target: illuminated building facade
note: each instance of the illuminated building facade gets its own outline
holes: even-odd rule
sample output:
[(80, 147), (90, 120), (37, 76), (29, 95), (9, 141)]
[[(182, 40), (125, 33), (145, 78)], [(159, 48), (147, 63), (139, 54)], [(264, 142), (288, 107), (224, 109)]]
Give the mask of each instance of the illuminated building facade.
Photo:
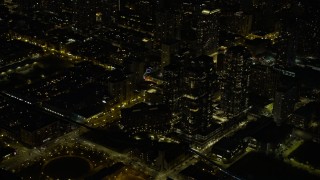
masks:
[(294, 106), (297, 100), (298, 91), (296, 86), (280, 84), (275, 93), (274, 99), (273, 116), (275, 122), (279, 125), (288, 119), (288, 117), (294, 110)]
[(173, 54), (177, 53), (177, 52), (179, 49), (179, 42), (175, 40), (169, 40), (162, 43), (161, 52), (161, 67), (164, 67), (170, 64)]
[(122, 102), (128, 100), (132, 97), (133, 93), (133, 88), (134, 74), (131, 74), (127, 75), (120, 71), (114, 71), (113, 74), (112, 78), (109, 79), (108, 84), (108, 93), (112, 96), (113, 96), (116, 103)]
[(137, 86), (143, 79), (144, 73), (146, 72), (145, 65), (144, 61), (142, 59), (138, 58), (134, 58), (132, 57), (125, 59), (124, 63), (122, 64), (125, 66), (127, 74), (128, 73), (132, 73), (132, 82), (133, 86)]
[(156, 26), (154, 32), (155, 45), (156, 47), (160, 47), (161, 42), (164, 42), (173, 39), (177, 38), (176, 37), (178, 26), (178, 22), (177, 17), (178, 19), (178, 13), (171, 11), (160, 11), (155, 15), (156, 21)]
[(276, 84), (276, 75), (272, 68), (272, 67), (266, 65), (256, 64), (251, 67), (251, 71), (250, 78), (253, 79), (254, 79), (254, 81), (250, 81), (250, 93), (252, 93), (261, 97), (265, 97), (272, 98), (274, 95)]
[(73, 14), (73, 22), (75, 31), (86, 32), (89, 30), (92, 30), (92, 26), (96, 23), (96, 16), (98, 4), (98, 2), (94, 0), (76, 0), (74, 5)]
[(53, 121), (43, 120), (46, 121), (41, 123), (27, 124), (22, 126), (20, 131), (21, 137), (21, 141), (25, 144), (29, 146), (37, 146), (43, 144), (47, 141), (52, 140), (50, 139), (54, 138), (59, 135), (59, 121)]
[(249, 81), (251, 62), (251, 55), (249, 51), (245, 48), (241, 46), (235, 46), (228, 49), (225, 56), (225, 60), (224, 69), (222, 77), (222, 84), (221, 89), (222, 93), (221, 102), (222, 109), (225, 113), (227, 117), (233, 117), (238, 115), (248, 108), (248, 99)]
[(318, 2), (314, 1), (310, 1), (307, 3), (310, 3), (306, 10), (304, 11), (308, 13), (308, 14), (304, 20), (300, 23), (295, 24), (299, 26), (299, 31), (298, 29), (299, 35), (299, 39), (298, 48), (297, 50), (299, 54), (303, 54), (307, 56), (311, 56), (318, 57), (320, 56), (319, 47), (320, 49), (320, 37), (316, 34), (319, 34), (320, 30), (320, 20), (319, 18), (320, 14), (320, 10), (319, 8), (315, 8)]
[(252, 24), (253, 18), (251, 14), (246, 13), (242, 11), (237, 11), (239, 12), (227, 12), (223, 13), (222, 18), (221, 24), (224, 31), (233, 33), (245, 36), (249, 34), (251, 31)]
[(295, 54), (297, 46), (297, 42), (295, 36), (289, 31), (283, 31), (281, 34), (280, 39), (277, 45), (278, 45), (278, 56), (276, 60), (276, 65), (281, 68), (286, 68), (291, 67), (293, 66), (295, 62), (296, 54)]
[(174, 113), (178, 113), (180, 105), (180, 100), (181, 96), (180, 91), (181, 87), (180, 86), (180, 68), (179, 66), (174, 64), (170, 64), (164, 68), (163, 74), (164, 82), (163, 95), (164, 93), (164, 103), (167, 104)]
[(185, 67), (182, 72), (181, 79), (181, 105), (180, 109), (182, 117), (181, 122), (183, 129), (184, 133), (192, 136), (204, 129), (208, 126), (212, 119), (212, 100), (213, 82), (212, 78), (213, 70), (213, 62), (211, 57), (207, 56), (198, 56), (200, 57), (190, 59), (185, 61)]
[(137, 0), (133, 1), (123, 0), (118, 3), (119, 7), (117, 15), (117, 27), (125, 29), (140, 34), (143, 38), (143, 42), (148, 43), (148, 47), (152, 49), (157, 49), (161, 48), (161, 44), (162, 42), (170, 39), (174, 39), (178, 33), (179, 15), (179, 10), (173, 7), (178, 7), (176, 2), (172, 2), (160, 0), (155, 1), (149, 0), (141, 1)]
[(177, 54), (173, 57), (172, 61), (169, 66), (164, 67), (163, 76), (164, 83), (163, 85), (164, 103), (169, 106), (175, 117), (179, 119), (177, 127), (178, 132), (187, 137), (187, 139), (196, 139), (197, 135), (208, 128), (212, 122), (212, 116), (213, 110), (212, 103), (212, 96), (214, 89), (214, 66), (212, 57), (206, 56), (204, 55), (196, 57), (190, 56), (190, 52), (186, 51), (185, 53)]
[(196, 26), (196, 31), (197, 41), (196, 45), (200, 48), (198, 53), (202, 54), (209, 55), (217, 51), (219, 38), (219, 21), (218, 21), (220, 14), (220, 9), (216, 9), (212, 10), (203, 9), (199, 15), (198, 20)]
[(229, 137), (230, 138), (224, 138), (214, 145), (212, 149), (213, 158), (214, 158), (218, 161), (224, 162), (228, 163), (229, 160), (229, 162), (233, 159), (237, 157), (245, 150), (245, 144), (234, 139)]
[(144, 34), (146, 39), (151, 40), (154, 36), (155, 20), (153, 8), (154, 10), (155, 6), (154, 2), (147, 0), (149, 1), (132, 1), (124, 0), (119, 2), (120, 5), (117, 25), (122, 28)]
[(132, 135), (143, 132), (159, 134), (166, 134), (170, 132), (171, 130), (171, 122), (170, 124), (171, 117), (171, 113), (167, 106), (163, 105), (148, 105), (144, 103), (140, 103), (130, 108), (122, 109), (121, 112), (121, 121), (120, 123), (124, 130), (126, 132)]

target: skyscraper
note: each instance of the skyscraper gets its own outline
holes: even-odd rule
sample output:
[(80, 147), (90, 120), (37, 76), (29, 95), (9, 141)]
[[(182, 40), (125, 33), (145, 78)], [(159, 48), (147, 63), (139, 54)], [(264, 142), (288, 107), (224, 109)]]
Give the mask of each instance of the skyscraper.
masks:
[(230, 118), (238, 115), (248, 108), (248, 97), (249, 81), (251, 61), (251, 55), (249, 51), (245, 47), (241, 46), (235, 46), (228, 49), (225, 55), (224, 69), (222, 75), (222, 84), (221, 89), (222, 93), (221, 102), (222, 110), (225, 112), (226, 116)]
[(203, 54), (209, 55), (216, 51), (218, 46), (219, 25), (218, 20), (220, 12), (220, 9), (209, 10), (205, 9), (201, 11), (201, 15), (200, 13), (196, 28), (197, 40), (197, 45), (202, 48), (201, 49), (200, 51), (202, 55)]
[(289, 115), (293, 112), (294, 108), (295, 98), (295, 93), (296, 89), (294, 88), (290, 88), (292, 89), (278, 89), (275, 94), (275, 100), (274, 104), (273, 113), (274, 121), (279, 125), (287, 119)]
[(296, 38), (291, 31), (284, 31), (282, 33), (281, 31), (281, 36), (279, 41), (277, 45), (278, 45), (278, 56), (276, 60), (276, 64), (279, 68), (283, 68), (285, 69), (294, 65), (296, 56), (296, 47), (297, 45)]
[(179, 65), (171, 64), (164, 68), (163, 74), (164, 84), (163, 92), (164, 96), (164, 103), (168, 105), (170, 109), (173, 113), (178, 113), (179, 111), (181, 94), (180, 93), (180, 70)]
[(211, 57), (207, 56), (201, 56), (188, 60), (190, 61), (185, 62), (187, 67), (182, 71), (181, 82), (181, 104), (182, 124), (184, 133), (191, 136), (196, 135), (200, 131), (206, 128), (212, 118), (212, 86), (213, 82), (212, 78), (213, 70), (213, 62)]
[(251, 31), (252, 26), (252, 22), (253, 18), (251, 14), (240, 11), (236, 12), (230, 11), (232, 12), (224, 12), (223, 16), (222, 14), (221, 26), (223, 31), (229, 32), (244, 36), (248, 35)]
[(158, 46), (160, 46), (158, 44), (175, 38), (175, 35), (177, 27), (177, 14), (172, 11), (158, 11), (156, 15), (156, 27), (154, 31), (155, 45)]
[(161, 67), (164, 67), (170, 64), (171, 60), (171, 58), (173, 55), (174, 54), (179, 50), (179, 42), (175, 40), (170, 40), (172, 41), (166, 41), (162, 43), (161, 50)]
[(217, 50), (219, 33), (219, 27), (220, 9), (216, 9), (212, 3), (208, 1), (205, 2), (201, 1), (185, 1), (181, 6), (182, 21), (181, 26), (181, 40), (185, 42), (190, 49), (194, 51), (193, 53), (197, 56), (204, 55), (209, 55), (213, 53)]
[(280, 74), (278, 78), (278, 81), (274, 96), (273, 117), (275, 122), (279, 125), (285, 121), (286, 121), (288, 117), (294, 110), (294, 106), (297, 101), (298, 97), (298, 89), (296, 83), (294, 83), (298, 80), (294, 78), (293, 77), (282, 74)]

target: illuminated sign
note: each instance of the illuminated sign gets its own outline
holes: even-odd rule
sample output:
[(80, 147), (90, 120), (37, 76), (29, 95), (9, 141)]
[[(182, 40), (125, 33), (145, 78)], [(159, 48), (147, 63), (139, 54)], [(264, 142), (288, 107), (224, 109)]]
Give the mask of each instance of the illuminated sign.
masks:
[(150, 67), (148, 67), (145, 72), (143, 76), (143, 79), (146, 80), (146, 76), (152, 73), (153, 69)]

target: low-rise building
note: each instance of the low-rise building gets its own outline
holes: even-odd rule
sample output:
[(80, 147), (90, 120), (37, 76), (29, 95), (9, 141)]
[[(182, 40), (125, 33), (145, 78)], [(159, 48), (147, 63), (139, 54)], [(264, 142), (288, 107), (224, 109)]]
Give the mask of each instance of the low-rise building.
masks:
[(223, 138), (212, 147), (212, 154), (214, 158), (215, 159), (224, 163), (227, 163), (231, 161), (239, 155), (244, 151), (246, 146), (244, 144), (242, 140), (237, 140), (233, 138)]
[(143, 132), (159, 134), (166, 134), (170, 132), (171, 132), (171, 113), (168, 107), (164, 105), (148, 105), (144, 103), (140, 103), (130, 108), (122, 109), (121, 111), (121, 115), (122, 119), (121, 119), (120, 123), (123, 128), (124, 131), (132, 135)]

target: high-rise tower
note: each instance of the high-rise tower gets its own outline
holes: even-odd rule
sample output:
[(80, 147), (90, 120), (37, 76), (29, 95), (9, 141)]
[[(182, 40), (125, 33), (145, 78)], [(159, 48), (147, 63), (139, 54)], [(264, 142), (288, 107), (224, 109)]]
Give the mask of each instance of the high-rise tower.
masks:
[(196, 43), (199, 48), (198, 52), (201, 54), (209, 55), (217, 51), (218, 45), (219, 25), (218, 21), (220, 13), (220, 9), (209, 10), (204, 8), (198, 16), (198, 18), (195, 29), (196, 29), (197, 42)]
[(249, 51), (245, 48), (241, 46), (235, 46), (228, 49), (225, 55), (225, 62), (224, 69), (222, 75), (222, 84), (221, 89), (222, 93), (221, 102), (222, 109), (229, 118), (236, 116), (240, 114), (248, 108), (248, 98), (249, 80), (251, 61), (251, 55)]
[(188, 64), (182, 72), (181, 81), (181, 109), (183, 130), (185, 134), (194, 135), (208, 126), (210, 121), (212, 120), (212, 86), (213, 82), (212, 78), (213, 70), (213, 64), (212, 59), (208, 56), (199, 56), (199, 57), (191, 59), (186, 63)]

